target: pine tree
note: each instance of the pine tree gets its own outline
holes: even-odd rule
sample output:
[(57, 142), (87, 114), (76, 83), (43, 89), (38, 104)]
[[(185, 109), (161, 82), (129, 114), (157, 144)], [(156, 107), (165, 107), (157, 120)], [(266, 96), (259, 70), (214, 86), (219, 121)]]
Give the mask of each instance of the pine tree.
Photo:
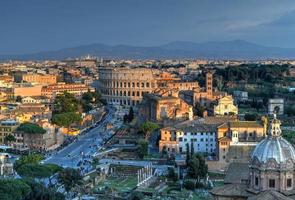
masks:
[(194, 151), (194, 145), (192, 141), (191, 144), (191, 148), (190, 157), (193, 157)]
[(186, 164), (188, 165), (190, 158), (189, 144), (187, 142), (186, 144)]

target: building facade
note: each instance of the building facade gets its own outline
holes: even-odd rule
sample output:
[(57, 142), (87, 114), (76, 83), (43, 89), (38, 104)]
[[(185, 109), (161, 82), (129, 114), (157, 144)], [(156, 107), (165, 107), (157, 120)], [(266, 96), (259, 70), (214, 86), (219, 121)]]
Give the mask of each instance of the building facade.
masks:
[(173, 127), (167, 127), (160, 130), (161, 138), (159, 142), (159, 151), (161, 152), (164, 150), (170, 153), (177, 153), (181, 154), (186, 152), (188, 147), (190, 151), (196, 152), (203, 153), (210, 155), (216, 155), (216, 134), (217, 126), (210, 124), (196, 124), (193, 122), (190, 123), (180, 124)]
[(279, 115), (283, 115), (284, 113), (284, 99), (278, 98), (276, 99), (269, 99), (268, 102), (268, 114), (270, 114), (270, 115), (274, 113), (277, 113)]
[(145, 94), (139, 108), (140, 117), (144, 120), (156, 122), (161, 122), (165, 120), (192, 120), (193, 118), (193, 107), (177, 96), (167, 95), (163, 95), (152, 93), (154, 94)]
[(295, 178), (295, 150), (292, 144), (291, 144), (281, 136), (280, 122), (275, 115), (270, 124), (267, 137), (257, 144), (252, 154), (249, 162), (244, 164), (240, 163), (236, 163), (235, 167), (228, 170), (225, 178), (227, 181), (225, 185), (213, 188), (210, 192), (215, 200), (231, 200), (235, 199), (244, 200), (256, 200), (271, 199), (290, 200), (294, 199), (295, 191), (294, 176)]
[(5, 137), (11, 134), (12, 136), (14, 131), (15, 131), (19, 124), (14, 120), (3, 120), (1, 121), (0, 122), (0, 144), (4, 144), (5, 142)]
[(156, 77), (156, 71), (152, 69), (142, 68), (99, 68), (99, 78), (98, 89), (102, 94), (102, 98), (106, 100), (109, 103), (114, 104), (118, 104), (130, 106), (137, 105), (143, 99), (143, 94), (147, 93), (151, 93), (158, 87)]
[(42, 87), (41, 94), (43, 96), (45, 96), (51, 99), (57, 95), (64, 93), (62, 92), (67, 92), (79, 97), (84, 93), (88, 92), (89, 91), (94, 91), (94, 88), (91, 87), (84, 84), (75, 83), (69, 84), (63, 83), (59, 83), (57, 84), (45, 86)]
[(236, 115), (238, 114), (238, 110), (237, 106), (234, 105), (234, 102), (232, 96), (228, 95), (224, 97), (223, 97), (218, 100), (218, 104), (215, 106), (214, 107), (214, 115)]
[(30, 83), (35, 83), (39, 84), (44, 85), (56, 84), (57, 82), (57, 77), (56, 75), (46, 74), (23, 74), (22, 77), (22, 81)]

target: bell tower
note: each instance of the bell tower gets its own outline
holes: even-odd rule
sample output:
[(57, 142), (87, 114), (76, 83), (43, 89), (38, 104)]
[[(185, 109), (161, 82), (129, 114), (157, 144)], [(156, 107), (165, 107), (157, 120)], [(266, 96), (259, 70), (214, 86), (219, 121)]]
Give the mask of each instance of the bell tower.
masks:
[(212, 97), (213, 89), (213, 76), (212, 72), (207, 72), (206, 75), (206, 92), (208, 96)]

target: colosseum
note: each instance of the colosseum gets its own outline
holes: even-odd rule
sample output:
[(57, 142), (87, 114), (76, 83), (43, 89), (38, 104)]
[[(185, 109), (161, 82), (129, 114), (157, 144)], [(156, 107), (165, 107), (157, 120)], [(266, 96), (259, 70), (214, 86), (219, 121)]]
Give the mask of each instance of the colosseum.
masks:
[(141, 68), (118, 68), (120, 67), (113, 68), (107, 67), (109, 68), (99, 68), (99, 83), (98, 88), (101, 92), (104, 99), (109, 103), (114, 104), (118, 104), (130, 106), (137, 105), (142, 99), (144, 93), (152, 93), (157, 87), (158, 89), (157, 82), (157, 78), (158, 71), (153, 69)]

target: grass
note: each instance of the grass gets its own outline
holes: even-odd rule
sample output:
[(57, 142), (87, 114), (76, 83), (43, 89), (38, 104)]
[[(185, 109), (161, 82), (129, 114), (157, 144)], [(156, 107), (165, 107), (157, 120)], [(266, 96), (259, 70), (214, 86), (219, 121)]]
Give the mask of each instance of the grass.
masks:
[(224, 173), (209, 172), (208, 171), (208, 175), (210, 179), (224, 179), (225, 175)]
[(224, 181), (214, 181), (214, 187), (224, 186), (222, 185), (224, 185)]
[(283, 138), (284, 138), (289, 142), (292, 144), (295, 144), (295, 131), (283, 131)]
[(169, 193), (165, 193), (163, 192), (163, 196), (168, 196), (173, 197), (177, 199), (183, 199), (188, 200), (186, 199), (193, 200), (198, 200), (211, 199), (211, 197), (206, 190), (198, 190), (192, 191), (184, 189), (180, 190), (182, 191), (176, 190), (171, 190), (171, 188), (167, 188), (167, 190), (165, 189), (164, 191), (169, 191)]
[(265, 109), (261, 109), (258, 111), (254, 108), (248, 107), (250, 108), (239, 108), (241, 107), (238, 108), (239, 114), (254, 113), (259, 114), (263, 114), (267, 111)]
[(129, 191), (134, 188), (137, 184), (137, 175), (136, 177), (120, 178), (112, 178), (110, 177), (105, 180), (102, 181), (98, 183), (98, 186), (101, 187), (106, 186), (119, 192), (125, 192)]
[(18, 174), (23, 177), (40, 178), (45, 178), (49, 177), (58, 172), (62, 170), (62, 168), (54, 164), (46, 164), (42, 165), (38, 164), (25, 164), (16, 169), (18, 173)]

